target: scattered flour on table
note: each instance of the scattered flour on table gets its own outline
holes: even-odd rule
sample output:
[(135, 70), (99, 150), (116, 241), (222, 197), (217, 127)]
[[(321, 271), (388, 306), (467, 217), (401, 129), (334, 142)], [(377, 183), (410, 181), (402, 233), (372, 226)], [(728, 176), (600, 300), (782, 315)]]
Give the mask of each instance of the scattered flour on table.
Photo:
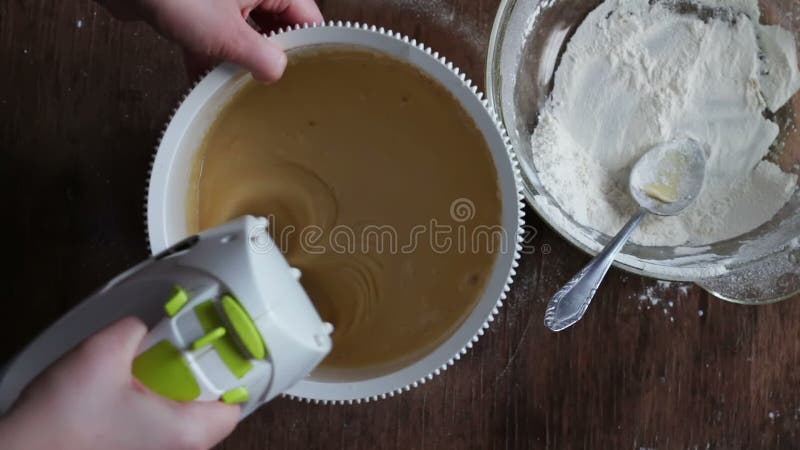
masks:
[[(640, 293), (631, 295), (627, 298), (639, 300), (638, 309), (641, 311), (647, 311), (654, 310), (659, 311), (671, 322), (675, 322), (675, 310), (681, 300), (688, 297), (692, 284), (683, 282), (673, 282), (660, 280), (648, 286)], [(698, 318), (703, 318), (706, 312), (702, 309), (698, 309), (696, 313)]]
[(790, 407), (783, 409), (779, 409), (771, 410), (767, 412), (767, 417), (773, 425), (782, 417), (788, 418), (790, 418), (796, 422), (800, 421), (800, 406), (796, 407)]
[[(642, 0), (608, 0), (588, 15), (571, 39), (555, 75), (553, 92), (542, 111), (532, 139), (533, 159), (542, 183), (561, 208), (579, 223), (613, 236), (638, 208), (626, 190), (629, 168), (651, 147), (684, 136), (707, 144), (708, 166), (705, 187), (695, 203), (681, 216), (664, 218), (648, 217), (632, 239), (643, 245), (709, 244), (744, 234), (768, 221), (794, 194), (798, 176), (783, 172), (778, 166), (764, 159), (780, 128), (763, 114), (781, 108), (800, 87), (795, 43), (792, 34), (780, 27), (760, 25), (757, 0), (702, 0), (703, 5), (721, 8), (726, 12), (704, 22), (694, 15), (674, 13), (665, 3)], [(537, 199), (547, 210), (553, 206), (541, 195)]]
[[(653, 285), (646, 287), (644, 291), (638, 295), (638, 300), (641, 302), (640, 309), (644, 308), (649, 309), (656, 306), (664, 304), (670, 308), (674, 307), (674, 302), (668, 299), (674, 297), (674, 292), (683, 297), (687, 296), (691, 285), (687, 283), (676, 283), (660, 280)], [(675, 292), (672, 291), (674, 287)]]
[(392, 0), (393, 6), (413, 13), (424, 23), (439, 27), (453, 39), (468, 46), (475, 54), (482, 54), (485, 50), (488, 40), (490, 23), (467, 15), (459, 15), (456, 9), (459, 4), (446, 0)]

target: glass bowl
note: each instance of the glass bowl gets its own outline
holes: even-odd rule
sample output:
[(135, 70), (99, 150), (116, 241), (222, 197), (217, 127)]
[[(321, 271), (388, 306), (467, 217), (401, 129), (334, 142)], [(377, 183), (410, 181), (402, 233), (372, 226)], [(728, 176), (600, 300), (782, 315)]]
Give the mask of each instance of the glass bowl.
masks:
[[(544, 105), (552, 87), (552, 80), (559, 58), (572, 34), (589, 12), (600, 4), (603, 0), (503, 0), (499, 7), (490, 39), (486, 73), (486, 87), (489, 100), (505, 125), (520, 162), (527, 200), (540, 216), (564, 238), (587, 253), (594, 255), (609, 241), (610, 237), (577, 223), (562, 210), (542, 186), (533, 163), (530, 137), (538, 122), (539, 109)], [(627, 271), (659, 279), (694, 282), (721, 298), (731, 301), (750, 304), (773, 302), (791, 297), (800, 291), (800, 189), (774, 218), (758, 228), (735, 238), (705, 246), (655, 247), (628, 244), (617, 259), (616, 266)], [(800, 132), (795, 111), (800, 111), (800, 94), (796, 94), (772, 119), (781, 127), (780, 135), (771, 149), (771, 160), (778, 162), (783, 170), (800, 174)], [(800, 3), (793, 0), (762, 0), (759, 5), (762, 13), (761, 22), (780, 25), (794, 33), (796, 41), (800, 42)]]

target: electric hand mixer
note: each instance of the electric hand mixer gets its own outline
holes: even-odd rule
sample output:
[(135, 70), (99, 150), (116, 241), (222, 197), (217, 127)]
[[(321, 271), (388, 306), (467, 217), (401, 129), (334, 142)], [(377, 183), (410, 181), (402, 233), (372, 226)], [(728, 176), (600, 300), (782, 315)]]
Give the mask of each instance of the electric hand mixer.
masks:
[(323, 322), (299, 282), (300, 270), (290, 267), (268, 234), (266, 219), (246, 216), (186, 239), (117, 276), (41, 334), (7, 365), (0, 380), (0, 413), (7, 411), (24, 388), (52, 363), (86, 338), (118, 319), (132, 315), (141, 318), (150, 328), (133, 363), (133, 375), (156, 393), (177, 400), (216, 400), (241, 404), (243, 417), (306, 377), (330, 351), (332, 326)]

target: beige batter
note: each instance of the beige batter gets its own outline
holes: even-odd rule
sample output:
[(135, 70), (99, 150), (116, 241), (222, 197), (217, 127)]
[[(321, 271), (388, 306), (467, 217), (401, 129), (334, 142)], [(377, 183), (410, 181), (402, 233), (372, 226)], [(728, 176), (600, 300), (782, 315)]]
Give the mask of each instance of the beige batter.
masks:
[[(501, 206), (496, 173), (487, 145), (470, 117), (446, 90), (414, 68), (391, 58), (352, 48), (330, 47), (292, 54), (285, 76), (275, 85), (248, 84), (227, 104), (211, 127), (199, 151), (194, 170), (188, 213), (192, 231), (209, 228), (246, 213), (271, 217), (274, 236), (291, 263), (303, 272), (301, 281), (324, 319), (335, 325), (333, 351), (323, 363), (323, 370), (385, 372), (403, 366), (429, 353), (461, 324), (481, 295), (500, 247), (497, 237), (487, 250), (486, 239), (475, 239), (477, 226), (499, 226)], [(432, 242), (434, 229), (449, 226), (453, 230), (439, 235), (451, 237), (450, 248)], [(459, 198), (465, 210), (451, 212), (451, 207)]]

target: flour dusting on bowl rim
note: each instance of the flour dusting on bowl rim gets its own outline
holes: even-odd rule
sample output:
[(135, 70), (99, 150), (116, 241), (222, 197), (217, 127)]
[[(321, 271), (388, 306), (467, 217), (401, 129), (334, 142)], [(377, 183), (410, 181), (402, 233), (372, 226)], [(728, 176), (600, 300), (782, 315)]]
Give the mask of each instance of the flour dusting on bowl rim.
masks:
[[(313, 403), (351, 404), (387, 398), (419, 386), (444, 371), (468, 352), (488, 328), (506, 298), (517, 269), (523, 240), (523, 205), (522, 180), (518, 162), (505, 128), (489, 102), (466, 75), (440, 54), (414, 39), (381, 27), (354, 22), (331, 21), (321, 24), (304, 24), (280, 29), (265, 36), (287, 50), (314, 45), (350, 45), (379, 51), (414, 67), (426, 74), (449, 92), (472, 118), (490, 150), (497, 174), (502, 206), (501, 223), (507, 235), (507, 251), (498, 251), (492, 273), (481, 296), (470, 313), (451, 335), (433, 351), (411, 364), (388, 374), (366, 380), (333, 382), (308, 379), (301, 381), (286, 393), (287, 397)], [(246, 80), (243, 70), (232, 64), (224, 63), (200, 78), (181, 99), (164, 128), (151, 161), (145, 193), (144, 215), (148, 246), (152, 252), (157, 252), (186, 235), (184, 223), (183, 233), (175, 232), (176, 225), (167, 223), (170, 201), (185, 202), (186, 184), (174, 188), (175, 160), (179, 153), (195, 153), (198, 146), (186, 143), (192, 127), (207, 128), (210, 122), (199, 117), (207, 102), (224, 89), (236, 91), (243, 83), (230, 87), (235, 76)], [(177, 186), (191, 176), (178, 170)], [(195, 144), (201, 138), (193, 136)]]

